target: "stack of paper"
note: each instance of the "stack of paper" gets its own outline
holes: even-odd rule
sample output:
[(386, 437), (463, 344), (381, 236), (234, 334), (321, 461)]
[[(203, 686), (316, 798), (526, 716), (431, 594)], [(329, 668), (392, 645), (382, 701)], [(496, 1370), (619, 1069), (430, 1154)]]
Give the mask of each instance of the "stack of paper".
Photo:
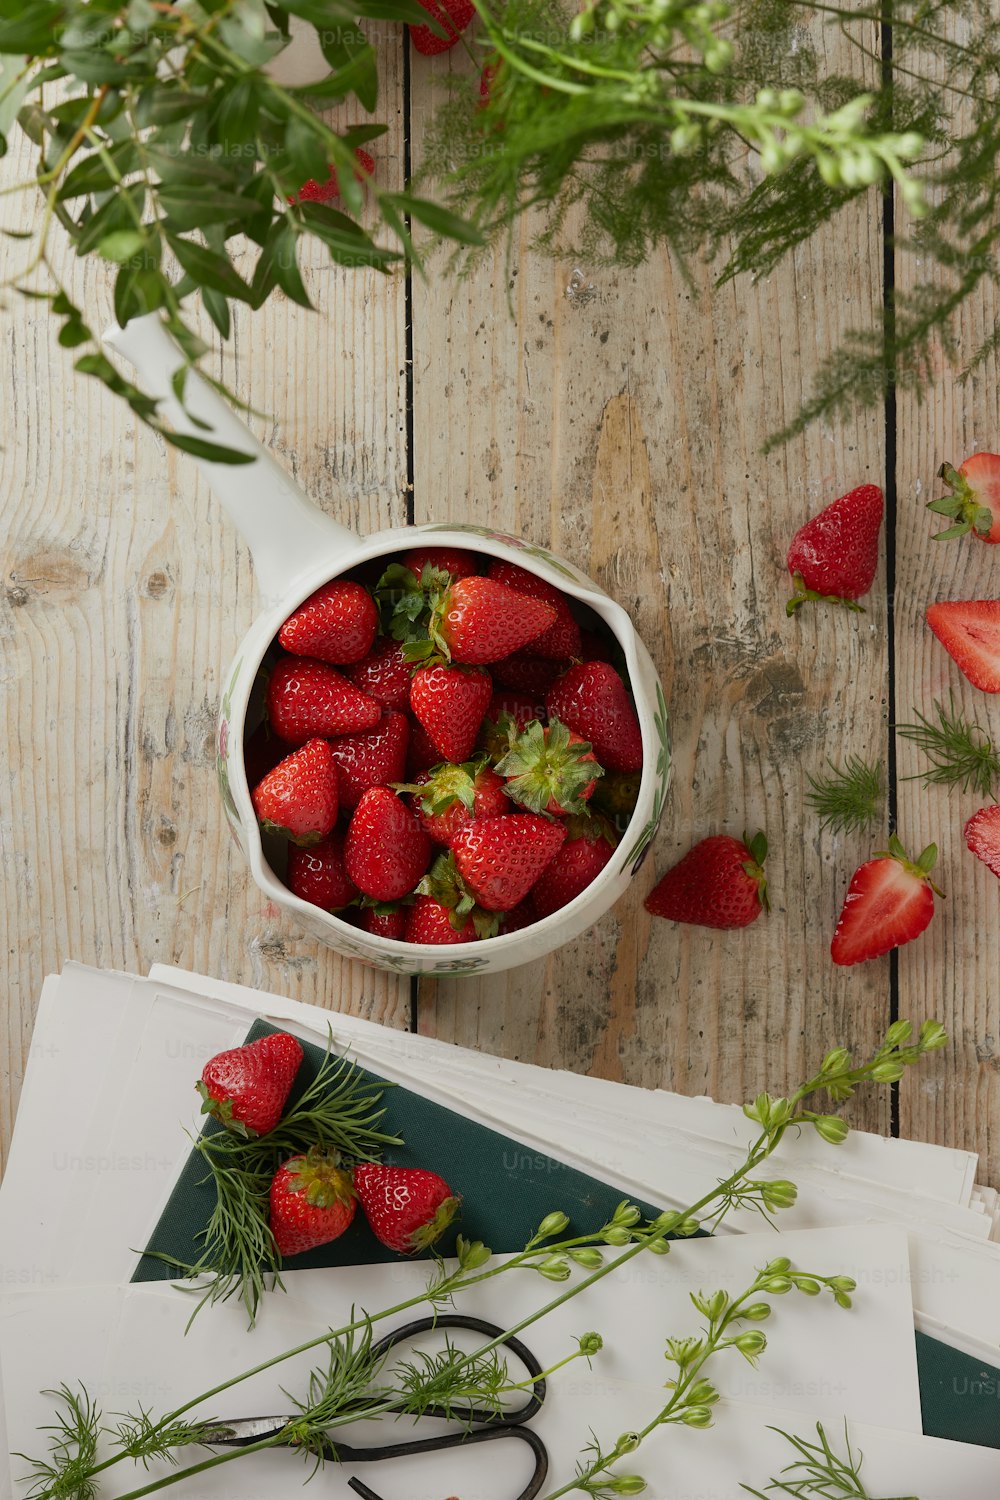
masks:
[[(145, 980), (70, 965), (43, 988), (8, 1169), (0, 1193), (0, 1362), (9, 1449), (36, 1454), (53, 1410), (46, 1389), (81, 1381), (106, 1410), (170, 1410), (226, 1378), (345, 1321), (351, 1306), (376, 1309), (420, 1293), (428, 1266), (420, 1262), (286, 1273), (287, 1293), (272, 1295), (252, 1333), (238, 1303), (205, 1308), (185, 1335), (192, 1300), (167, 1283), (128, 1284), (185, 1164), (198, 1119), (193, 1081), (210, 1055), (240, 1043), (258, 1016), (322, 1046), (332, 1028), (334, 1045), (389, 1081), (499, 1131), (525, 1153), (566, 1164), (645, 1202), (678, 1209), (696, 1200), (737, 1165), (754, 1129), (736, 1107), (516, 1064), (158, 965)], [(854, 1308), (846, 1314), (827, 1298), (785, 1297), (768, 1325), (769, 1348), (759, 1367), (720, 1358), (710, 1372), (724, 1394), (715, 1418), (726, 1439), (690, 1429), (661, 1428), (622, 1469), (640, 1471), (662, 1500), (738, 1500), (743, 1482), (761, 1490), (795, 1457), (781, 1431), (813, 1438), (819, 1420), (835, 1444), (863, 1451), (868, 1494), (986, 1500), (1000, 1488), (1000, 1451), (922, 1436), (914, 1327), (992, 1367), (1000, 1366), (1000, 1253), (996, 1193), (975, 1184), (975, 1155), (853, 1131), (841, 1147), (829, 1147), (812, 1133), (784, 1141), (766, 1171), (798, 1183), (798, 1204), (780, 1215), (780, 1236), (751, 1213), (732, 1214), (714, 1240), (679, 1243), (666, 1258), (641, 1257), (642, 1274), (610, 1276), (530, 1328), (530, 1345), (543, 1364), (557, 1363), (585, 1328), (600, 1329), (607, 1343), (591, 1370), (578, 1361), (552, 1378), (548, 1397), (532, 1424), (552, 1460), (544, 1496), (570, 1481), (592, 1431), (607, 1441), (645, 1424), (664, 1403), (664, 1339), (699, 1331), (689, 1292), (744, 1285), (775, 1254), (818, 1272), (851, 1274), (858, 1284)], [(525, 1444), (505, 1442), (458, 1450), (379, 1465), (379, 1495), (509, 1500), (527, 1483), (533, 1457)], [(272, 1450), (202, 1474), (175, 1487), (179, 1498), (291, 1496), (308, 1472), (285, 1450)], [(195, 1408), (211, 1419), (285, 1411), (319, 1360), (314, 1351), (237, 1386), (226, 1409)], [(520, 1272), (470, 1294), (459, 1309), (508, 1327), (558, 1289)], [(97, 1495), (126, 1496), (166, 1471), (109, 1469)], [(344, 1497), (354, 1470), (345, 1462), (315, 1482)], [(411, 1435), (382, 1428), (380, 1444)], [(12, 1494), (25, 1467), (12, 1459)]]

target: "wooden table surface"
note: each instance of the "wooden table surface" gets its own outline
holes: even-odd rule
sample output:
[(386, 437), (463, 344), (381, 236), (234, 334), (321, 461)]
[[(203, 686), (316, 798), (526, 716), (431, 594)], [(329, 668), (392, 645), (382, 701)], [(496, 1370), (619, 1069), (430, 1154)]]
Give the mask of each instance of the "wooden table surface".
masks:
[[(412, 520), (476, 520), (551, 547), (590, 573), (631, 612), (661, 671), (672, 715), (676, 779), (660, 835), (629, 895), (588, 933), (547, 960), (492, 977), (420, 984), (363, 968), (321, 947), (263, 901), (229, 836), (215, 786), (214, 732), (223, 673), (257, 609), (250, 559), (189, 459), (167, 449), (94, 382), (75, 375), (44, 309), (15, 297), (0, 315), (2, 573), (0, 698), (7, 762), (0, 820), (0, 935), (6, 956), (0, 1145), (9, 1141), (41, 979), (70, 959), (139, 972), (162, 960), (524, 1060), (730, 1100), (799, 1082), (835, 1041), (866, 1049), (896, 1016), (942, 1018), (953, 1041), (899, 1092), (853, 1108), (859, 1123), (982, 1151), (981, 1179), (1000, 1183), (1000, 886), (965, 850), (960, 830), (977, 797), (921, 786), (915, 747), (899, 742), (892, 805), (909, 849), (937, 840), (946, 895), (927, 934), (889, 960), (838, 970), (827, 947), (852, 869), (883, 841), (822, 835), (803, 801), (807, 775), (852, 752), (889, 758), (891, 724), (949, 694), (1000, 736), (1000, 710), (965, 682), (922, 623), (928, 601), (998, 594), (992, 548), (930, 541), (937, 466), (1000, 441), (995, 366), (962, 387), (942, 364), (922, 406), (908, 391), (838, 426), (821, 423), (766, 458), (761, 444), (797, 412), (819, 364), (849, 329), (874, 323), (884, 300), (882, 213), (874, 197), (760, 281), (744, 278), (716, 291), (707, 267), (686, 276), (663, 255), (636, 271), (536, 257), (523, 241), (460, 283), (434, 261), (427, 281), (332, 268), (317, 247), (308, 273), (317, 315), (275, 296), (259, 314), (242, 313), (214, 365), (260, 413), (255, 430), (327, 512), (363, 532)], [(819, 606), (785, 619), (787, 540), (808, 514), (862, 481), (884, 485), (889, 505), (886, 557), (863, 616)], [(641, 903), (654, 878), (700, 836), (766, 828), (773, 911), (745, 932), (719, 933), (649, 919)], [(462, 58), (414, 59), (406, 118), (399, 38), (379, 41), (391, 130), (378, 144), (378, 174), (399, 185), (407, 138), (418, 161), (422, 127)], [(59, 264), (96, 327), (109, 312), (109, 278), (103, 267)], [(975, 345), (998, 311), (981, 296), (964, 310), (962, 336)], [(30, 169), (29, 152), (13, 149), (0, 170), (0, 186)], [(818, 32), (831, 71), (845, 64), (839, 32)], [(25, 246), (2, 240), (0, 274), (12, 274)]]

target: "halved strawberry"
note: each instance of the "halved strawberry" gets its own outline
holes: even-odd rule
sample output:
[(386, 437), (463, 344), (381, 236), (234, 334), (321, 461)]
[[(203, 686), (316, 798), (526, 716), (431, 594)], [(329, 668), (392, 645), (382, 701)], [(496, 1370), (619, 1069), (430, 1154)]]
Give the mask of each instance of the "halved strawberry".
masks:
[(496, 764), (496, 771), (507, 780), (507, 793), (516, 802), (530, 811), (557, 816), (566, 813), (582, 813), (603, 771), (589, 742), (556, 719), (545, 727), (535, 719), (521, 732), (511, 726), (508, 751)]
[(488, 673), (480, 668), (438, 664), (421, 668), (412, 677), (410, 693), (412, 711), (439, 752), (438, 758), (458, 764), (468, 760), (472, 753), (485, 711), (492, 698), (492, 682)]
[(335, 578), (315, 591), (283, 624), (278, 634), (280, 644), (293, 655), (314, 658), (332, 664), (356, 663), (366, 656), (373, 644), (378, 627), (378, 612), (370, 594), (360, 583)]
[(965, 826), (964, 831), (967, 847), (1000, 879), (1000, 805), (992, 805), (980, 809), (970, 817)]
[(329, 737), (361, 731), (374, 727), (381, 717), (381, 705), (361, 692), (343, 675), (330, 665), (308, 658), (289, 656), (278, 661), (270, 673), (267, 689), (267, 709), (269, 721), (276, 735), (291, 744), (301, 744), (315, 737)]
[[(290, 198), (288, 202), (313, 202), (328, 203), (340, 198), (340, 185), (336, 169), (331, 166), (327, 180), (321, 183), (314, 179), (309, 179), (300, 189), (297, 194)], [(362, 148), (357, 148), (354, 153), (358, 166), (353, 174), (360, 183), (375, 173), (375, 161), (369, 153)]]
[(796, 587), (796, 593), (785, 606), (789, 616), (806, 600), (824, 600), (862, 611), (856, 601), (870, 590), (877, 570), (880, 531), (884, 512), (883, 494), (879, 487), (869, 484), (860, 486), (829, 504), (796, 532), (788, 549), (787, 565)]
[(929, 845), (915, 862), (910, 861), (896, 835), (891, 835), (887, 850), (861, 865), (852, 878), (831, 944), (831, 956), (837, 965), (848, 966), (882, 956), (917, 937), (926, 929), (934, 914), (934, 893), (942, 894), (929, 878), (937, 857), (936, 845)]
[(963, 673), (974, 686), (988, 693), (1000, 692), (1000, 600), (979, 600), (975, 601), (945, 601), (929, 606), (926, 612), (927, 623)]
[(405, 775), (406, 759), (411, 724), (405, 714), (389, 709), (373, 729), (357, 734), (336, 737), (330, 741), (331, 754), (337, 767), (341, 807), (349, 810), (356, 807), (363, 793), (371, 786), (385, 786), (400, 780)]
[(693, 846), (680, 861), (665, 873), (645, 900), (645, 909), (653, 915), (684, 923), (726, 930), (747, 927), (768, 907), (767, 888), (763, 867), (767, 852), (767, 840), (762, 832), (750, 838), (745, 834), (742, 841), (727, 835), (710, 836)]
[(577, 657), (581, 654), (581, 630), (571, 611), (568, 600), (558, 588), (536, 574), (516, 564), (495, 558), (489, 565), (488, 576), (523, 594), (540, 599), (552, 606), (556, 613), (554, 623), (532, 641), (531, 650), (535, 656), (560, 660)]
[(335, 830), (325, 839), (308, 848), (290, 847), (287, 866), (288, 885), (294, 894), (326, 911), (339, 911), (355, 901), (359, 893), (346, 874), (343, 861), (344, 843), (343, 835)]
[(995, 544), (1000, 542), (1000, 455), (979, 451), (964, 461), (957, 471), (946, 461), (939, 470), (939, 477), (945, 481), (952, 493), (929, 503), (927, 509), (951, 519), (954, 524), (934, 536), (934, 540), (945, 540), (973, 533), (980, 540)]
[(385, 707), (403, 711), (408, 710), (411, 669), (405, 658), (402, 643), (388, 638), (380, 638), (374, 642), (370, 652), (361, 660), (347, 667), (345, 674), (358, 689)]
[(557, 718), (590, 742), (601, 766), (608, 770), (631, 772), (641, 769), (643, 761), (641, 729), (623, 680), (612, 666), (601, 661), (574, 664), (551, 688), (546, 699), (550, 719)]
[(337, 772), (327, 742), (316, 737), (285, 758), (252, 790), (251, 801), (265, 832), (281, 834), (304, 846), (317, 843), (331, 832), (336, 821), (338, 810)]
[(424, 56), (433, 56), (448, 50), (457, 42), (461, 34), (475, 18), (476, 10), (469, 0), (422, 0), (418, 0), (421, 5), (445, 31), (446, 35), (440, 36), (428, 25), (409, 25), (408, 30), (415, 49)]
[(373, 787), (363, 794), (349, 824), (344, 847), (344, 864), (348, 876), (362, 892), (380, 902), (393, 902), (413, 891), (430, 864), (432, 844), (411, 810), (400, 797), (386, 787)]
[(504, 817), (474, 821), (456, 835), (452, 846), (458, 871), (479, 905), (489, 911), (507, 911), (518, 905), (542, 874), (566, 839), (566, 829), (562, 823), (531, 813), (514, 813)]

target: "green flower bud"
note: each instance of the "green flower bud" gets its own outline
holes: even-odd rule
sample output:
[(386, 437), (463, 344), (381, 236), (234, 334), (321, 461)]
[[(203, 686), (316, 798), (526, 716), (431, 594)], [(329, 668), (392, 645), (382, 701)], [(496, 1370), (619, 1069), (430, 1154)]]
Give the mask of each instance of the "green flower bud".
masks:
[(682, 1369), (700, 1355), (703, 1349), (703, 1341), (695, 1338), (678, 1339), (670, 1337), (667, 1341), (665, 1357), (678, 1365)]
[(704, 63), (706, 68), (710, 73), (719, 74), (725, 71), (732, 63), (734, 52), (732, 44), (724, 38), (716, 38), (712, 46), (706, 48), (704, 55)]
[(770, 1317), (772, 1310), (769, 1304), (764, 1302), (751, 1304), (742, 1311), (740, 1315), (742, 1318), (754, 1321), (763, 1321)]
[(694, 1218), (684, 1218), (679, 1223), (676, 1230), (677, 1235), (683, 1237), (689, 1237), (697, 1233), (700, 1228), (700, 1224), (698, 1220)]
[(798, 89), (786, 89), (780, 92), (778, 104), (780, 111), (787, 116), (793, 117), (799, 114), (805, 105), (805, 96)]
[(658, 1237), (650, 1238), (646, 1243), (646, 1249), (650, 1252), (656, 1255), (664, 1255), (669, 1253), (670, 1247), (669, 1243), (665, 1240)]
[(691, 1388), (688, 1394), (688, 1399), (694, 1404), (702, 1406), (714, 1405), (720, 1398), (719, 1393), (708, 1379), (703, 1379), (696, 1382)]
[(857, 152), (857, 163), (860, 180), (869, 185), (873, 185), (881, 181), (885, 174), (885, 169), (883, 164), (876, 154), (872, 151), (865, 149)]
[(823, 1061), (821, 1071), (823, 1075), (849, 1071), (851, 1063), (850, 1053), (843, 1046), (830, 1050)]
[(633, 1432), (621, 1434), (614, 1447), (614, 1457), (624, 1456), (636, 1450), (640, 1444), (640, 1439), (637, 1433)]
[(849, 1126), (841, 1117), (837, 1116), (820, 1116), (812, 1121), (814, 1127), (823, 1139), (831, 1144), (837, 1145), (843, 1142), (849, 1133)]
[(458, 1235), (456, 1242), (456, 1253), (462, 1270), (474, 1270), (485, 1264), (492, 1257), (492, 1250), (480, 1241), (469, 1241)]
[(848, 1310), (852, 1305), (852, 1299), (846, 1292), (836, 1291), (834, 1294), (834, 1299), (837, 1305)]
[(600, 1251), (592, 1247), (582, 1247), (584, 1248), (573, 1249), (568, 1252), (571, 1259), (576, 1263), (588, 1269), (598, 1269), (603, 1263), (603, 1257)]
[(665, 1234), (674, 1231), (681, 1220), (681, 1215), (673, 1210), (662, 1213), (650, 1223), (650, 1228)]
[(685, 1409), (681, 1414), (681, 1419), (686, 1425), (698, 1428), (706, 1428), (712, 1426), (712, 1413), (709, 1407), (702, 1406), (693, 1406)]
[(711, 1320), (716, 1321), (723, 1315), (729, 1304), (729, 1298), (724, 1291), (718, 1290), (708, 1298), (705, 1307), (706, 1314)]
[(620, 1247), (629, 1244), (631, 1240), (631, 1236), (627, 1228), (615, 1226), (611, 1226), (602, 1232), (601, 1237), (607, 1244)]
[[(896, 138), (894, 144), (896, 153), (901, 157), (908, 160), (916, 159), (923, 152), (925, 144), (924, 138), (917, 132), (912, 131), (903, 133)], [(935, 1022), (926, 1024), (939, 1024)]]
[(771, 1260), (764, 1268), (761, 1274), (765, 1276), (782, 1275), (791, 1269), (791, 1262), (789, 1258), (785, 1257), (778, 1257)]
[(572, 20), (570, 27), (570, 36), (572, 40), (578, 42), (594, 30), (595, 22), (595, 15), (593, 9), (587, 9), (575, 15)]
[[(777, 91), (771, 88), (765, 88), (758, 91), (756, 98), (756, 103), (762, 110), (769, 111), (773, 111), (779, 109), (779, 101), (780, 97)], [(757, 1096), (759, 1101), (761, 1096)]]
[(539, 1226), (534, 1237), (537, 1240), (551, 1238), (564, 1232), (569, 1226), (569, 1218), (562, 1211), (554, 1211), (545, 1216)]
[(889, 1083), (897, 1081), (902, 1077), (905, 1071), (905, 1066), (902, 1062), (891, 1060), (886, 1060), (875, 1065), (872, 1070), (871, 1076), (876, 1082)]
[(618, 1206), (613, 1216), (612, 1223), (616, 1225), (623, 1225), (627, 1227), (631, 1227), (637, 1224), (641, 1218), (640, 1209), (635, 1205), (623, 1200)]
[(790, 1207), (795, 1204), (797, 1196), (797, 1188), (793, 1182), (781, 1179), (761, 1183), (761, 1192), (765, 1205), (769, 1208), (778, 1209)]
[(551, 1256), (534, 1267), (546, 1278), (555, 1281), (563, 1281), (569, 1278), (570, 1268), (565, 1259), (557, 1256)]
[(851, 1292), (856, 1290), (857, 1284), (855, 1280), (848, 1276), (838, 1275), (827, 1279), (828, 1286), (833, 1290), (838, 1291)]
[(772, 1294), (781, 1295), (786, 1293), (792, 1288), (792, 1282), (789, 1277), (782, 1275), (770, 1276), (765, 1282), (763, 1289)]
[(599, 1333), (592, 1331), (579, 1337), (578, 1341), (581, 1354), (589, 1358), (600, 1352), (603, 1347), (603, 1338)]
[(673, 152), (678, 155), (683, 155), (692, 150), (696, 149), (701, 139), (701, 130), (696, 124), (686, 123), (676, 127), (670, 134), (670, 145)]
[(794, 1278), (794, 1284), (799, 1291), (807, 1295), (812, 1296), (818, 1295), (821, 1291), (821, 1287), (820, 1283), (813, 1279), (808, 1277), (800, 1277), (798, 1276)]
[(837, 187), (841, 185), (842, 181), (840, 169), (837, 159), (829, 155), (822, 155), (817, 158), (817, 167), (821, 177), (826, 184), (831, 187)]
[(888, 1049), (899, 1046), (909, 1041), (912, 1034), (912, 1024), (909, 1020), (901, 1019), (889, 1026), (884, 1039), (883, 1046)]
[(783, 151), (776, 140), (770, 139), (763, 143), (760, 148), (760, 161), (762, 170), (768, 175), (773, 175), (779, 171), (784, 164), (784, 156)]
[(936, 1020), (927, 1020), (921, 1025), (918, 1038), (918, 1044), (922, 1051), (936, 1050), (946, 1045), (948, 1041), (948, 1035), (944, 1026)]
[(604, 1482), (605, 1486), (616, 1494), (638, 1494), (644, 1492), (647, 1486), (645, 1480), (640, 1476), (634, 1475), (620, 1475)]
[(739, 1352), (750, 1359), (755, 1358), (764, 1351), (767, 1345), (766, 1335), (761, 1330), (746, 1330), (736, 1335), (732, 1342)]

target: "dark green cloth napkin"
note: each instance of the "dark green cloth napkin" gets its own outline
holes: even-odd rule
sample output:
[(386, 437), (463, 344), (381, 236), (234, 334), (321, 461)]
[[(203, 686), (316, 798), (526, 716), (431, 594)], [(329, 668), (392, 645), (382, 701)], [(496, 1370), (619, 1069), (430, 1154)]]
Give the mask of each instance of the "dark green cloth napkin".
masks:
[[(557, 1208), (567, 1214), (574, 1232), (583, 1233), (610, 1218), (623, 1192), (400, 1086), (386, 1086), (384, 1131), (402, 1137), (406, 1145), (386, 1150), (384, 1160), (395, 1165), (431, 1165), (462, 1198), (462, 1220), (439, 1247), (446, 1256), (452, 1250), (456, 1231), (486, 1242), (496, 1252), (518, 1252), (547, 1213)], [(929, 1434), (1000, 1448), (1000, 1372), (929, 1337), (916, 1335), (924, 1431)], [(175, 1272), (147, 1252), (155, 1249), (192, 1264), (199, 1254), (197, 1236), (206, 1224), (214, 1203), (214, 1188), (203, 1180), (205, 1163), (192, 1151), (133, 1276), (133, 1281), (172, 1280)], [(375, 1239), (359, 1211), (350, 1229), (338, 1240), (287, 1262), (290, 1268), (337, 1266), (393, 1260), (397, 1258)], [(324, 1056), (322, 1048), (306, 1043), (293, 1098), (314, 1078)], [(246, 1037), (249, 1042), (276, 1029), (258, 1020)], [(385, 1080), (367, 1070), (358, 1069), (365, 1082), (385, 1087)], [(648, 1217), (659, 1211), (653, 1204), (639, 1204)]]

